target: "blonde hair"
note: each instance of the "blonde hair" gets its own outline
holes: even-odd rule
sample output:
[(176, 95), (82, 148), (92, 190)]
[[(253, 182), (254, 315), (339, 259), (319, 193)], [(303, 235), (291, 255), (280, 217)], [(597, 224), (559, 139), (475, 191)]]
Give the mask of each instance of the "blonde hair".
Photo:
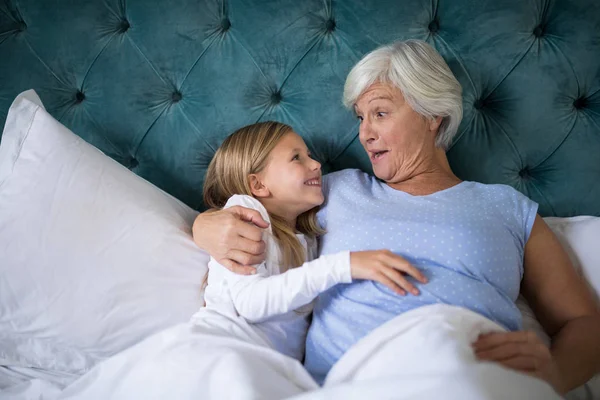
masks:
[[(236, 194), (253, 196), (249, 182), (249, 175), (259, 173), (268, 165), (270, 153), (281, 139), (287, 134), (293, 132), (291, 127), (283, 123), (268, 121), (245, 126), (227, 137), (215, 154), (207, 170), (203, 192), (204, 202), (207, 207), (222, 209), (229, 198)], [(294, 228), (289, 226), (282, 217), (269, 213), (273, 235), (279, 245), (281, 257), (280, 267), (282, 272), (290, 268), (298, 267), (305, 262), (307, 256), (302, 245), (296, 236)], [(303, 234), (314, 237), (324, 233), (318, 224), (316, 217), (318, 206), (298, 216), (295, 228)]]
[(373, 84), (377, 82), (392, 85), (400, 89), (405, 99), (412, 109), (427, 118), (443, 117), (438, 131), (435, 145), (447, 151), (458, 129), (463, 116), (462, 101), (462, 87), (440, 54), (429, 44), (420, 40), (405, 40), (382, 46), (365, 55), (352, 69), (348, 75), (344, 87), (343, 102), (346, 107), (352, 108), (360, 96)]

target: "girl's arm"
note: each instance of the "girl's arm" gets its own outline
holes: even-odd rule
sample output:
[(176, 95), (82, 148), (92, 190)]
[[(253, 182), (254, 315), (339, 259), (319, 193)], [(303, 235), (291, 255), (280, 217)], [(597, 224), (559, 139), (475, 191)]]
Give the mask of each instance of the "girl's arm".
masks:
[(219, 265), (226, 280), (237, 312), (249, 322), (259, 322), (270, 317), (288, 312), (309, 303), (321, 293), (339, 283), (348, 283), (352, 281), (350, 265), (350, 253), (346, 251), (331, 255), (324, 256), (278, 275), (268, 276), (264, 263), (257, 267), (257, 275), (247, 276), (235, 274), (229, 271), (224, 267)]

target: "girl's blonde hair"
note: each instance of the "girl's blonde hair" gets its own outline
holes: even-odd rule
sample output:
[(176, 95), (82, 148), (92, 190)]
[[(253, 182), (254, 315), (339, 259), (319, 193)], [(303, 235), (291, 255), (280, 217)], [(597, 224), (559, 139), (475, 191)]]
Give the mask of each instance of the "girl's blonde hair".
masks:
[[(259, 173), (268, 165), (270, 153), (281, 139), (287, 134), (293, 132), (291, 127), (283, 123), (268, 121), (245, 126), (227, 137), (215, 154), (208, 168), (205, 180), (203, 194), (205, 205), (211, 208), (223, 208), (229, 198), (235, 194), (252, 196), (249, 180), (249, 175)], [(282, 272), (290, 268), (298, 267), (306, 261), (307, 256), (302, 245), (295, 234), (295, 229), (289, 226), (282, 217), (269, 213), (273, 235), (277, 241), (280, 249), (281, 258), (280, 267)], [(316, 237), (324, 232), (318, 224), (316, 217), (318, 206), (299, 215), (297, 219), (296, 230), (308, 236)]]

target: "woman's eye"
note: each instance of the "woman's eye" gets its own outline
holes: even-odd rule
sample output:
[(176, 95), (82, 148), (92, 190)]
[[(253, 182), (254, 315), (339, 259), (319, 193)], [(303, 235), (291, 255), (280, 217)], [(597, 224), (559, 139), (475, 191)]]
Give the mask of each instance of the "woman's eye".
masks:
[(363, 121), (363, 117), (361, 116), (356, 116), (359, 121), (362, 122)]
[(377, 112), (376, 115), (379, 119), (380, 118), (384, 116), (385, 116), (386, 113), (384, 112)]

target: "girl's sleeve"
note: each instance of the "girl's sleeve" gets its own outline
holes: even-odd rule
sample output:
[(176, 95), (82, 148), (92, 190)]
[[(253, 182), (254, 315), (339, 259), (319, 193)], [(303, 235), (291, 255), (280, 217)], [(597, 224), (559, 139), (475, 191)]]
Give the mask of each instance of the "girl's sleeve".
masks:
[[(282, 274), (271, 275), (264, 263), (257, 265), (256, 275), (239, 275), (231, 272), (224, 267), (219, 265), (213, 266), (219, 269), (225, 279), (238, 314), (250, 322), (259, 322), (270, 317), (288, 312), (311, 302), (317, 295), (339, 283), (348, 283), (352, 281), (350, 267), (350, 255), (349, 250), (335, 254), (327, 255), (287, 271)], [(234, 196), (231, 200), (235, 197), (246, 197), (246, 199), (237, 199), (230, 205), (242, 205), (249, 208), (257, 209), (262, 214), (261, 208), (265, 209), (257, 200), (249, 196)], [(249, 207), (252, 203), (255, 207)]]

